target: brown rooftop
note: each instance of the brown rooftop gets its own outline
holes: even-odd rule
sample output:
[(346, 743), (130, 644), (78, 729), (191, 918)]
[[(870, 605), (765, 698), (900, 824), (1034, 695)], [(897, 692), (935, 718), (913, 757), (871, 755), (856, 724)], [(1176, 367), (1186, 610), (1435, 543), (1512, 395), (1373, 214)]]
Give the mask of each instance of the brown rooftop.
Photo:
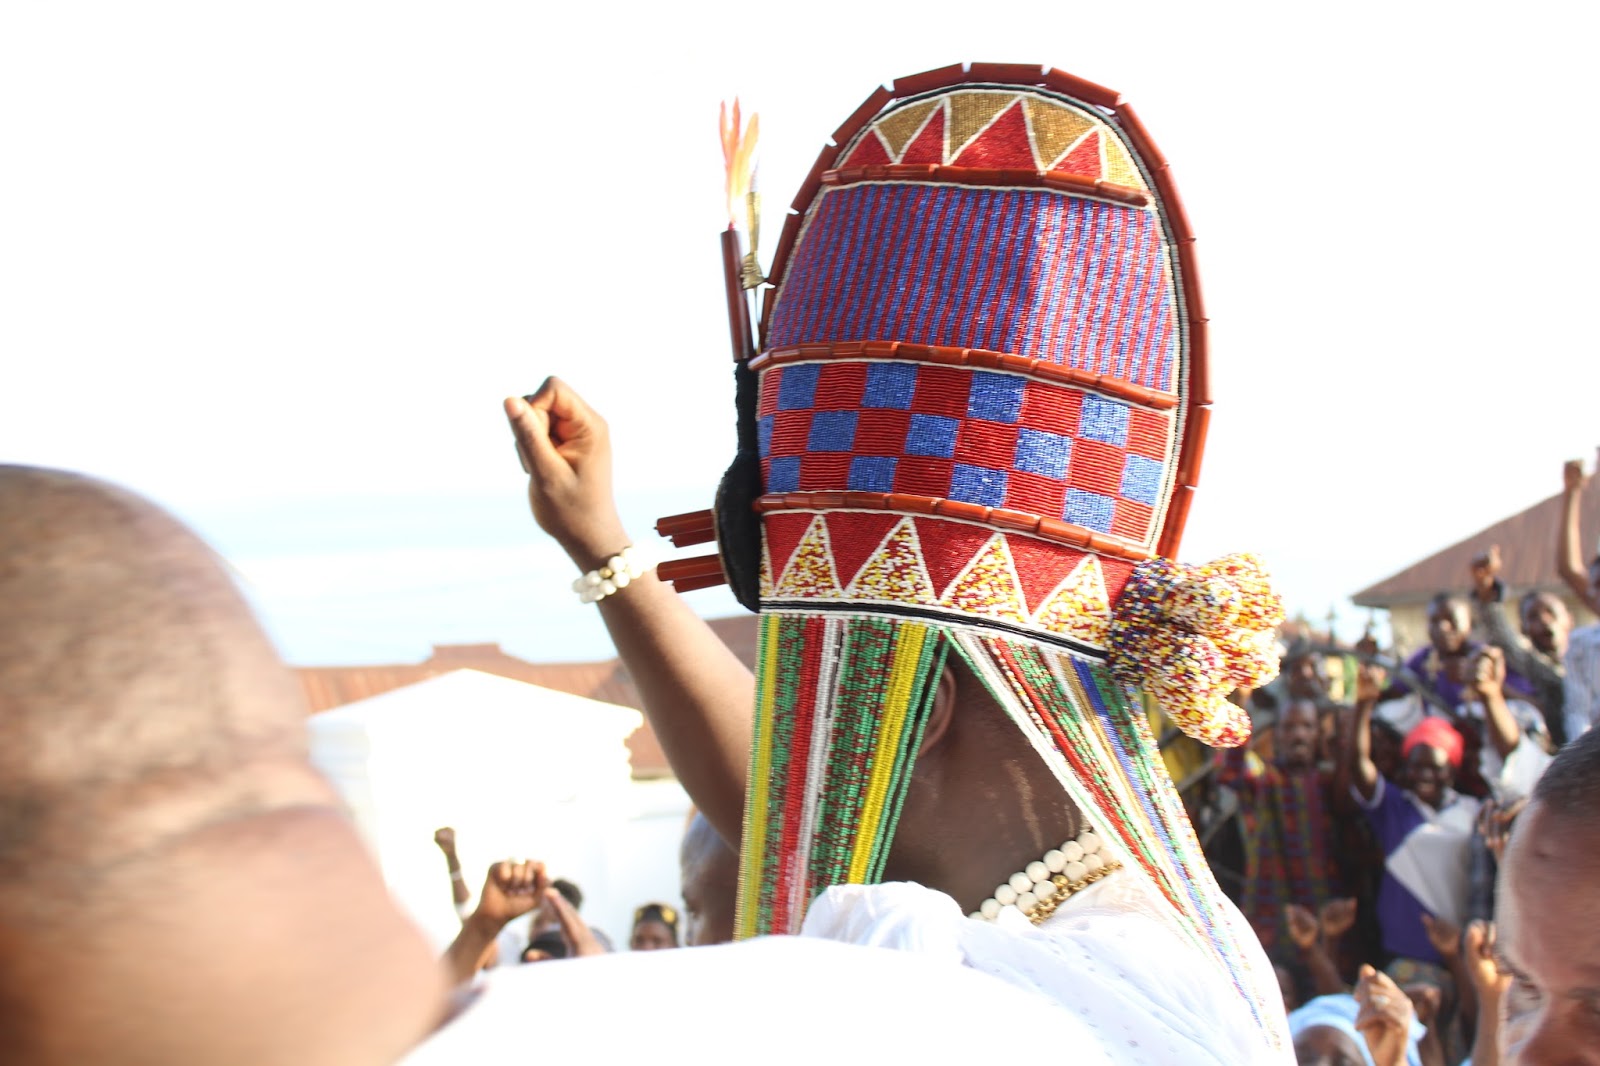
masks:
[[(435, 645), (429, 658), (419, 663), (346, 666), (295, 667), (295, 671), (313, 713), (385, 693), (456, 669), (472, 669), (558, 691), (640, 710), (643, 703), (628, 671), (619, 659), (570, 663), (534, 663), (507, 654), (495, 643)], [(643, 778), (669, 776), (672, 772), (648, 721), (627, 739), (634, 776)], [(711, 628), (747, 666), (754, 667), (757, 633), (755, 614), (710, 620)]]
[[(1557, 572), (1555, 559), (1562, 500), (1558, 494), (1484, 529), (1357, 593), (1352, 599), (1357, 606), (1382, 608), (1425, 602), (1438, 592), (1465, 590), (1470, 581), (1470, 561), (1496, 543), (1501, 547), (1502, 580), (1509, 588), (1521, 591), (1566, 589)], [(1600, 477), (1590, 478), (1581, 501), (1580, 542), (1586, 564), (1593, 556), (1596, 538), (1600, 533)]]

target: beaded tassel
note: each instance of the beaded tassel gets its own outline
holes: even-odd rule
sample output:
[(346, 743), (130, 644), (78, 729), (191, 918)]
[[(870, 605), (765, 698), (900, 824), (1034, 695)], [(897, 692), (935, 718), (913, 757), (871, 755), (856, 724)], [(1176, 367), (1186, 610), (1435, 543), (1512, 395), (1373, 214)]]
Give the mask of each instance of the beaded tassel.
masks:
[(757, 702), (750, 785), (747, 795), (736, 930), (740, 937), (797, 931), (813, 893), (829, 885), (880, 881), (948, 646), (938, 630), (923, 623), (875, 618), (766, 614), (761, 620)]
[(1179, 917), (1181, 930), (1192, 943), (1221, 961), (1260, 1019), (1273, 1007), (1250, 994), (1255, 983), (1244, 979), (1250, 968), (1242, 946), (1250, 931), (1237, 928), (1211, 902), (1222, 897), (1138, 703), (1111, 676), (1107, 667), (1029, 642), (996, 636), (959, 635), (956, 640), (958, 650), (1052, 767), (1060, 783), (1093, 823), (1150, 879)]

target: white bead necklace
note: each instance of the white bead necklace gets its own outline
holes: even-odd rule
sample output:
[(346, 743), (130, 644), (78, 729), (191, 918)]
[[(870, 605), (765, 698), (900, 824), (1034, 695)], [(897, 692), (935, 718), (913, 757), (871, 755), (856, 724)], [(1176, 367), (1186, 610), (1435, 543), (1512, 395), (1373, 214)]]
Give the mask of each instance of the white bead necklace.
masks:
[(1047, 919), (1067, 898), (1122, 866), (1121, 862), (1113, 857), (1094, 831), (1086, 830), (1075, 838), (1050, 851), (1004, 882), (969, 917), (993, 923), (1005, 907), (1016, 907), (1036, 925)]

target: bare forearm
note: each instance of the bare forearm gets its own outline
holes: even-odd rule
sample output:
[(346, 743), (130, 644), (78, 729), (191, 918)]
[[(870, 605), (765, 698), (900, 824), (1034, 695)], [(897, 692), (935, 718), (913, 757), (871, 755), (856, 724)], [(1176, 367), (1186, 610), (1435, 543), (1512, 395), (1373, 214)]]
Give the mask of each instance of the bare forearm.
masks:
[(1348, 991), (1348, 987), (1341, 977), (1331, 955), (1332, 947), (1325, 947), (1319, 944), (1302, 953), (1302, 959), (1310, 976), (1314, 993), (1318, 996), (1340, 994)]
[(1499, 1043), (1500, 1023), (1498, 1002), (1485, 998), (1479, 1001), (1475, 1031), (1475, 1036), (1470, 1059), (1475, 1066), (1500, 1066)]
[(452, 984), (462, 984), (470, 980), (477, 971), (481, 958), (494, 942), (500, 929), (492, 927), (475, 913), (462, 926), (455, 939), (447, 949), (441, 960)]
[(1493, 690), (1483, 694), (1488, 739), (1502, 758), (1508, 757), (1521, 740), (1521, 731), (1505, 700), (1502, 692)]
[(464, 880), (457, 855), (453, 849), (443, 849), (452, 882), (452, 895), (454, 904), (459, 906), (466, 903), (470, 897), (470, 893)]
[(1418, 1056), (1422, 1066), (1448, 1066), (1448, 1061), (1445, 1054), (1441, 1040), (1435, 1026), (1429, 1026), (1417, 1046)]
[[(613, 580), (614, 590), (599, 600), (599, 608), (618, 651), (638, 686), (645, 710), (678, 777), (714, 828), (729, 842), (740, 839), (746, 767), (749, 757), (754, 687), (750, 672), (669, 587), (649, 573), (626, 581)], [(611, 483), (610, 435), (605, 420), (559, 379), (551, 377), (530, 398), (508, 398), (503, 404), (529, 477), (529, 506), (538, 525), (556, 540), (582, 573), (597, 570), (632, 544), (617, 509)]]
[(696, 805), (725, 840), (740, 840), (746, 778), (751, 743), (754, 696), (754, 675), (674, 590), (651, 574), (600, 602), (601, 612), (616, 647), (639, 689), (645, 710), (672, 768)]
[(1464, 1032), (1475, 1024), (1479, 1005), (1475, 986), (1465, 958), (1458, 953), (1453, 955), (1447, 955), (1445, 961), (1459, 992), (1460, 1001), (1458, 1007), (1458, 1013), (1462, 1021)]
[[(615, 647), (638, 688), (645, 712), (676, 775), (693, 801), (724, 840), (738, 842), (742, 832), (743, 801), (751, 741), (754, 698), (754, 676), (679, 595), (651, 571), (597, 603)], [(603, 566), (612, 553), (633, 542), (617, 517), (609, 517), (557, 539), (579, 570), (587, 571)]]
[(1365, 799), (1371, 799), (1376, 789), (1378, 778), (1378, 770), (1371, 758), (1370, 729), (1375, 700), (1359, 700), (1356, 706), (1348, 733), (1343, 739), (1338, 779), (1337, 783), (1343, 790), (1353, 785)]
[(1581, 502), (1581, 489), (1567, 489), (1563, 494), (1557, 550), (1557, 568), (1561, 577), (1581, 602), (1585, 603), (1592, 612), (1600, 613), (1600, 600), (1590, 586), (1582, 559), (1580, 522)]

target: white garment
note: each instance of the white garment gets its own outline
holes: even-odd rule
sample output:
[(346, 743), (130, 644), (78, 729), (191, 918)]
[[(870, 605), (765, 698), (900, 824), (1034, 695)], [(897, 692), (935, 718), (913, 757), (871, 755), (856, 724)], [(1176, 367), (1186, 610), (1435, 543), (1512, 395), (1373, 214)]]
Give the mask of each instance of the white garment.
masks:
[[(402, 1066), (444, 1066), (494, 1055), (499, 1062), (543, 1061), (553, 1052), (576, 1052), (597, 1061), (636, 1060), (643, 1049), (665, 1061), (789, 1063), (955, 1061), (1033, 1054), (1094, 1066), (1242, 1066), (1293, 1063), (1281, 1014), (1268, 1024), (1281, 1029), (1282, 1051), (1274, 1052), (1241, 997), (1215, 963), (1177, 936), (1130, 870), (1091, 886), (1037, 930), (1023, 918), (991, 926), (965, 917), (949, 896), (916, 885), (840, 886), (814, 900), (801, 937), (766, 937), (738, 944), (541, 963), (487, 974), (471, 1004), (405, 1059)], [(626, 1035), (614, 1028), (618, 1017), (626, 1018)]]
[(1523, 734), (1514, 750), (1503, 758), (1487, 743), (1482, 750), (1481, 765), (1483, 775), (1493, 790), (1495, 799), (1502, 805), (1508, 805), (1531, 795), (1536, 782), (1555, 757), (1547, 751), (1531, 736)]
[(1575, 739), (1600, 722), (1600, 623), (1576, 629), (1570, 634), (1567, 651), (1563, 661), (1565, 673), (1564, 684), (1564, 716), (1568, 741)]
[[(1403, 797), (1423, 819), (1386, 858), (1386, 868), (1433, 916), (1457, 925), (1465, 923), (1470, 887), (1470, 843), (1481, 805), (1479, 800), (1448, 790), (1441, 807), (1436, 810), (1406, 790)], [(1371, 800), (1364, 798), (1353, 784), (1350, 795), (1367, 811), (1381, 807), (1390, 784), (1380, 775)]]
[[(1286, 1022), (1280, 1008), (1266, 1023), (1275, 1030), (1281, 1051), (1276, 1052), (1241, 994), (1212, 958), (1181, 936), (1176, 915), (1141, 875), (1126, 868), (1081, 891), (1037, 928), (1015, 908), (1005, 908), (994, 925), (969, 919), (950, 896), (915, 884), (849, 885), (828, 888), (811, 903), (801, 934), (908, 952), (985, 973), (1060, 1005), (1094, 1030), (1109, 1061), (1133, 1064), (1243, 1064), (1293, 1062)], [(1278, 989), (1271, 965), (1253, 935), (1246, 940), (1255, 979)], [(1062, 1057), (1077, 1062), (1078, 1045), (1064, 1043)], [(1245, 930), (1244, 920), (1224, 897), (1221, 902)]]
[(1480, 773), (1493, 792), (1494, 798), (1501, 804), (1510, 804), (1531, 794), (1533, 787), (1553, 758), (1537, 738), (1548, 737), (1548, 729), (1543, 717), (1537, 708), (1521, 699), (1507, 698), (1507, 707), (1519, 727), (1521, 735), (1517, 746), (1505, 757), (1501, 756), (1488, 736), (1485, 709), (1481, 702), (1473, 701), (1461, 705), (1460, 713), (1478, 722), (1484, 741), (1480, 749), (1479, 762)]
[(666, 951), (621, 953), (497, 969), (485, 975), (465, 1008), (401, 1061), (401, 1066), (460, 1066), (479, 1062), (543, 1064), (557, 1058), (589, 1063), (617, 1062), (802, 1064), (974, 1060), (1009, 1049), (1085, 1049), (1075, 1061), (1098, 1066), (1139, 1061), (1090, 1053), (1097, 1034), (1086, 1022), (1047, 1001), (959, 965), (933, 965), (917, 955), (802, 937), (767, 937), (737, 944)]

